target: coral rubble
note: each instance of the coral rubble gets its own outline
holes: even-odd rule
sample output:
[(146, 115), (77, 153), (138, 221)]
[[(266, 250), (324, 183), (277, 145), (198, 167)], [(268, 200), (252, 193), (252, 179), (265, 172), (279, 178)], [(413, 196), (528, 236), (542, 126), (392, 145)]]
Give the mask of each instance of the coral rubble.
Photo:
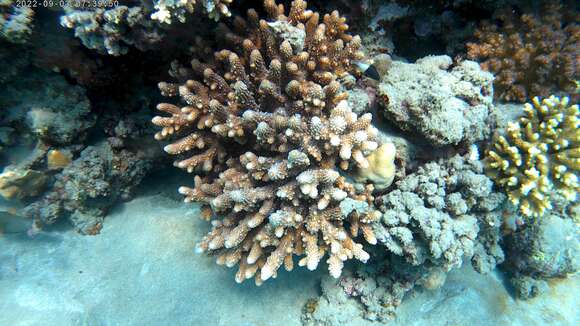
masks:
[(367, 168), (369, 163), (366, 157), (378, 147), (376, 129), (372, 126), (370, 113), (357, 116), (349, 106), (339, 81), (355, 71), (351, 61), (361, 59), (360, 38), (346, 33), (348, 27), (336, 11), (321, 18), (318, 13), (306, 9), (306, 1), (294, 0), (287, 16), (283, 7), (272, 0), (266, 0), (263, 5), (269, 20), (259, 19), (257, 12), (249, 9), (247, 19), (236, 17), (233, 31), (223, 24), (221, 34), (232, 50), (216, 51), (213, 63), (202, 63), (194, 58), (190, 68), (175, 69), (173, 75), (183, 80), (183, 84), (159, 83), (163, 95), (181, 99), (180, 105), (164, 103), (158, 105), (159, 110), (170, 115), (154, 117), (153, 123), (163, 128), (155, 138), (165, 139), (175, 134), (180, 139), (164, 147), (167, 153), (181, 156), (175, 166), (197, 174), (194, 188), (182, 187), (178, 190), (189, 200), (203, 203), (206, 217), (213, 217), (211, 231), (198, 245), (198, 250), (218, 256), (217, 262), (231, 267), (240, 264), (235, 280), (239, 282), (255, 276), (257, 285), (275, 275), (282, 264), (288, 270), (293, 269), (293, 255), (304, 256), (298, 264), (314, 271), (324, 256), (328, 255), (329, 272), (336, 278), (340, 275), (345, 260), (355, 258), (366, 263), (369, 256), (355, 238), (361, 233), (368, 243), (375, 244), (376, 240), (370, 225), (378, 215), (371, 209), (372, 187), (354, 187), (337, 171), (354, 167)]
[(488, 117), (492, 104), (493, 89), (492, 84), (493, 78), (491, 74), (481, 70), (475, 62), (465, 61), (453, 65), (452, 59), (447, 56), (431, 56), (419, 60), (414, 64), (395, 61), (391, 63), (388, 72), (382, 79), (377, 94), (382, 113), (390, 121), (405, 131), (419, 135), (429, 143), (435, 146), (456, 145), (460, 143), (469, 144), (481, 140), (489, 134)]
[(525, 104), (524, 115), (515, 122), (508, 124), (505, 136), (498, 133), (493, 138), (492, 145), (487, 154), (487, 169), (490, 176), (496, 183), (506, 191), (511, 202), (517, 205), (525, 216), (536, 217), (541, 216), (547, 210), (551, 209), (554, 192), (561, 194), (569, 201), (575, 201), (580, 188), (579, 174), (580, 168), (580, 112), (577, 104), (572, 105), (568, 97), (560, 98), (552, 97), (541, 100), (537, 96), (533, 99), (531, 104)]
[(512, 9), (501, 9), (494, 15), (494, 19), (497, 23), (485, 21), (475, 33), (478, 42), (467, 44), (467, 53), (469, 58), (480, 61), (482, 68), (495, 74), (494, 86), (496, 98), (508, 101), (525, 102), (533, 96), (546, 97), (558, 91), (567, 92), (573, 92), (576, 87), (575, 81), (580, 78), (580, 27), (578, 23), (578, 14), (574, 12), (569, 15), (565, 13), (566, 9), (556, 4), (552, 4), (544, 8), (540, 15), (526, 13), (518, 16)]

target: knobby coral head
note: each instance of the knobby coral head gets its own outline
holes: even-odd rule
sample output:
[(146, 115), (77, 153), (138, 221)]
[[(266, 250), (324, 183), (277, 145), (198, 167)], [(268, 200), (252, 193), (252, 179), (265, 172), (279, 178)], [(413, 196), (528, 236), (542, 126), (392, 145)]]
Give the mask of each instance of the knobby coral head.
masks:
[(229, 266), (240, 265), (235, 280), (239, 282), (255, 276), (257, 285), (274, 276), (283, 263), (287, 270), (293, 269), (293, 255), (302, 256), (298, 264), (314, 271), (324, 256), (328, 256), (329, 271), (335, 277), (340, 276), (344, 260), (355, 258), (364, 262), (370, 257), (356, 240), (360, 232), (368, 243), (375, 244), (376, 240), (370, 224), (380, 215), (372, 209), (372, 186), (352, 185), (337, 171), (368, 167), (367, 157), (378, 147), (377, 131), (371, 124), (371, 114), (357, 116), (348, 105), (340, 81), (355, 73), (352, 61), (361, 59), (360, 38), (346, 33), (345, 19), (336, 12), (324, 16), (322, 24), (318, 13), (306, 10), (306, 1), (294, 0), (288, 14), (272, 0), (265, 0), (264, 5), (268, 20), (260, 19), (255, 10), (249, 10), (246, 19), (235, 17), (232, 29), (224, 25), (220, 26), (220, 33), (228, 48), (216, 52), (212, 62), (191, 61), (191, 68), (179, 67), (174, 74), (182, 83), (160, 83), (161, 92), (167, 97), (178, 97), (179, 104), (160, 103), (157, 108), (170, 116), (155, 117), (152, 122), (163, 129), (155, 135), (158, 140), (176, 137), (175, 141), (165, 147), (165, 152), (180, 157), (175, 163), (177, 167), (196, 173), (194, 187), (180, 187), (179, 192), (185, 195), (185, 200), (203, 203), (203, 216), (212, 218), (212, 229), (197, 246), (200, 251), (218, 256), (217, 263)]
[(506, 190), (509, 198), (513, 203), (519, 206), (521, 211), (525, 216), (536, 217), (543, 215), (545, 211), (552, 208), (554, 194), (559, 193), (568, 201), (575, 201), (580, 188), (579, 176), (580, 172), (580, 112), (577, 104), (571, 105), (568, 97), (560, 98), (552, 96), (541, 101), (538, 97), (533, 98), (532, 104), (525, 104), (524, 115), (515, 122), (508, 124), (505, 137), (496, 133), (493, 139), (491, 148), (488, 152), (487, 162), (488, 174), (500, 186)]

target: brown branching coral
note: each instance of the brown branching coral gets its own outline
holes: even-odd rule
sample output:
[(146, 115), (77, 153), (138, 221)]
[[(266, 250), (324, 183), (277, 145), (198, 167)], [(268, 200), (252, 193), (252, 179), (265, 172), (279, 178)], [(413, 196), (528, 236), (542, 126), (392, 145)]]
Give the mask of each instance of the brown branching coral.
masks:
[(176, 134), (180, 138), (164, 148), (167, 153), (181, 156), (174, 165), (197, 174), (194, 188), (183, 187), (179, 189), (187, 201), (204, 203), (203, 216), (214, 217), (212, 230), (198, 245), (198, 250), (219, 256), (216, 262), (229, 266), (240, 265), (235, 280), (239, 282), (255, 276), (257, 285), (275, 275), (283, 264), (288, 271), (293, 268), (293, 255), (303, 256), (298, 264), (314, 270), (326, 254), (331, 275), (339, 277), (345, 260), (355, 258), (364, 262), (370, 257), (355, 239), (360, 234), (371, 244), (377, 243), (370, 224), (379, 215), (370, 208), (372, 186), (356, 187), (346, 181), (336, 168), (368, 167), (367, 156), (377, 148), (377, 131), (371, 124), (371, 114), (359, 116), (350, 109), (339, 81), (353, 71), (350, 61), (361, 59), (360, 38), (345, 33), (348, 27), (337, 12), (324, 16), (321, 24), (319, 14), (306, 9), (306, 1), (294, 0), (288, 14), (272, 0), (265, 0), (264, 5), (269, 20), (261, 20), (255, 10), (248, 10), (247, 19), (235, 17), (233, 30), (221, 24), (223, 40), (229, 48), (215, 53), (214, 62), (204, 63), (194, 59), (190, 68), (174, 66), (171, 74), (184, 83), (159, 83), (162, 94), (169, 97), (179, 97), (181, 104), (160, 103), (157, 108), (170, 116), (153, 118), (153, 123), (162, 128), (155, 138), (162, 140)]
[(468, 58), (480, 61), (483, 69), (493, 72), (496, 76), (494, 84), (496, 98), (508, 101), (524, 102), (534, 96), (546, 97), (558, 91), (573, 93), (575, 89), (575, 82), (580, 76), (580, 27), (577, 23), (578, 16), (570, 18), (565, 17), (563, 8), (553, 4), (544, 8), (542, 15), (524, 14), (518, 17), (513, 11), (505, 10), (497, 11), (494, 17), (498, 24), (487, 21), (475, 32), (478, 43), (467, 43)]

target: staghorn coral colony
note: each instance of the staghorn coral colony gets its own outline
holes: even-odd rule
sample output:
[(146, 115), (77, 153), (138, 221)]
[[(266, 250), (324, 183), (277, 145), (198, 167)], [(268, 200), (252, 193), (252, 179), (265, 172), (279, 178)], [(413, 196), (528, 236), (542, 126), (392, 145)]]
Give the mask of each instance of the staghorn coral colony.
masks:
[[(298, 264), (314, 271), (322, 258), (327, 255), (330, 274), (339, 278), (345, 260), (354, 258), (366, 263), (369, 257), (357, 238), (360, 233), (368, 243), (375, 244), (376, 239), (370, 225), (378, 215), (370, 208), (372, 187), (357, 189), (338, 172), (354, 167), (366, 168), (369, 164), (366, 157), (377, 148), (377, 131), (371, 124), (371, 114), (356, 115), (349, 106), (339, 81), (353, 72), (352, 60), (361, 60), (360, 37), (348, 35), (345, 20), (336, 12), (324, 16), (321, 23), (319, 14), (306, 9), (306, 1), (294, 0), (287, 16), (283, 6), (269, 0), (263, 2), (268, 19), (260, 19), (254, 10), (249, 9), (247, 19), (236, 18), (235, 31), (223, 30), (233, 50), (216, 51), (213, 65), (192, 61), (192, 78), (182, 84), (160, 83), (162, 95), (180, 98), (180, 104), (161, 103), (157, 108), (171, 116), (156, 116), (152, 122), (163, 129), (155, 135), (159, 140), (176, 135), (181, 138), (165, 147), (165, 152), (186, 157), (174, 162), (177, 167), (196, 173), (194, 188), (182, 187), (178, 190), (189, 200), (204, 203), (208, 219), (212, 218), (212, 230), (198, 245), (198, 249), (218, 256), (217, 263), (229, 266), (240, 265), (235, 280), (239, 282), (255, 276), (257, 285), (275, 275), (283, 263), (287, 270), (293, 269), (293, 255), (302, 256)], [(284, 30), (300, 36), (295, 39), (285, 38)]]

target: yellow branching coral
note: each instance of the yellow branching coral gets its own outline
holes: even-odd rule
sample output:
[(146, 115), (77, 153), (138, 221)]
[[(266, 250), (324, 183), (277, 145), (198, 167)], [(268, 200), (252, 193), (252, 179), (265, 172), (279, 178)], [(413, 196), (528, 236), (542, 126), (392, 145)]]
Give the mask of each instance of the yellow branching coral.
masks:
[(255, 277), (257, 285), (274, 276), (283, 264), (288, 271), (293, 268), (293, 255), (302, 256), (298, 264), (313, 271), (326, 254), (331, 275), (340, 276), (344, 260), (355, 258), (364, 262), (370, 257), (356, 240), (360, 233), (369, 244), (377, 242), (370, 224), (379, 215), (371, 209), (373, 187), (369, 185), (364, 190), (347, 182), (336, 170), (370, 166), (367, 158), (378, 146), (377, 131), (371, 124), (371, 114), (357, 116), (349, 106), (339, 80), (355, 72), (351, 61), (361, 59), (360, 38), (345, 33), (348, 27), (337, 12), (324, 16), (321, 24), (319, 14), (306, 9), (306, 1), (294, 0), (287, 16), (283, 6), (267, 0), (263, 4), (269, 20), (259, 19), (256, 10), (248, 10), (247, 19), (235, 16), (233, 30), (221, 24), (221, 35), (229, 48), (215, 53), (213, 62), (205, 63), (193, 59), (189, 68), (175, 66), (172, 73), (183, 83), (159, 83), (162, 95), (180, 98), (180, 104), (161, 103), (157, 108), (170, 116), (155, 117), (152, 122), (163, 129), (155, 136), (160, 140), (176, 135), (178, 139), (164, 148), (167, 153), (180, 156), (175, 165), (190, 172), (196, 172), (194, 188), (180, 187), (185, 200), (204, 203), (203, 217), (213, 218), (211, 231), (198, 245), (198, 250), (218, 256), (217, 262), (232, 267), (239, 264), (236, 282)]
[(487, 155), (487, 163), (488, 173), (495, 181), (499, 185), (507, 191), (509, 199), (515, 204), (519, 205), (522, 214), (529, 216), (541, 216), (545, 210), (551, 208), (551, 195), (555, 192), (562, 194), (566, 199), (571, 201), (575, 200), (580, 188), (579, 178), (580, 164), (580, 131), (579, 108), (577, 104), (570, 105), (568, 97), (558, 98), (553, 96), (540, 101), (536, 96), (531, 103), (525, 104), (524, 115), (516, 122), (511, 123), (506, 127), (506, 136), (494, 135), (493, 144)]

